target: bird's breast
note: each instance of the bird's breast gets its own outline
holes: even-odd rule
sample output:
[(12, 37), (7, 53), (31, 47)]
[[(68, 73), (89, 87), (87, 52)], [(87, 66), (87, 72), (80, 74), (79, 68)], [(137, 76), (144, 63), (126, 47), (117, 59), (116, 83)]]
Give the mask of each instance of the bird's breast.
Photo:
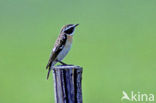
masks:
[(67, 39), (65, 45), (62, 50), (59, 54), (57, 58), (59, 60), (61, 60), (66, 56), (70, 49), (72, 44), (72, 36), (68, 36), (67, 34)]
[(72, 42), (72, 37), (74, 36), (67, 35), (67, 42), (73, 43)]

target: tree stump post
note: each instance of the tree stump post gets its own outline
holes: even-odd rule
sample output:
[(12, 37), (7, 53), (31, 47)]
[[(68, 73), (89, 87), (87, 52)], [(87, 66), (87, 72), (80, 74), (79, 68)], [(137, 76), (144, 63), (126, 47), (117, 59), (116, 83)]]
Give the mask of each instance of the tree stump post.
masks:
[(55, 98), (55, 103), (82, 103), (82, 90), (81, 86), (82, 74), (82, 67), (76, 66), (71, 66), (67, 65), (69, 66), (57, 66), (53, 67), (53, 76), (54, 82)]

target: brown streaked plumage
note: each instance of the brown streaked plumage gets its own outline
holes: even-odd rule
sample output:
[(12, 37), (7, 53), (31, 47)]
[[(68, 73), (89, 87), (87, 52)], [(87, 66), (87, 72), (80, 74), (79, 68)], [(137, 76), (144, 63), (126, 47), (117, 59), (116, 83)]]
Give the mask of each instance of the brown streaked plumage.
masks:
[(48, 71), (47, 78), (48, 80), (50, 72), (53, 66), (58, 62), (62, 63), (60, 64), (66, 64), (62, 62), (62, 59), (66, 56), (69, 51), (71, 47), (73, 34), (74, 34), (75, 27), (79, 25), (77, 24), (69, 24), (64, 26), (62, 27), (64, 28), (62, 28), (59, 36), (56, 41), (53, 49), (50, 56), (48, 63), (46, 67), (46, 69), (50, 69)]

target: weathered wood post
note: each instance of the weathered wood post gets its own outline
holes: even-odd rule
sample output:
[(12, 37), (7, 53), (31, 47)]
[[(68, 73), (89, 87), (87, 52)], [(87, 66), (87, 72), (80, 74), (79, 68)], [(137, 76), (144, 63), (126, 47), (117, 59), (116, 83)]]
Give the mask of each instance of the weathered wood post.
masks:
[(57, 66), (53, 67), (53, 76), (54, 82), (55, 98), (55, 103), (82, 103), (82, 90), (81, 86), (82, 74), (82, 67), (76, 66), (72, 66), (66, 65), (68, 66)]

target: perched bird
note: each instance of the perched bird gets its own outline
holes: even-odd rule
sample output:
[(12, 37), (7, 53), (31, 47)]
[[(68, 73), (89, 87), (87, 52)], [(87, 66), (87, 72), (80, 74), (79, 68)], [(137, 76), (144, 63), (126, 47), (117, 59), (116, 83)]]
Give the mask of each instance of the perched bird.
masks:
[(72, 44), (72, 40), (75, 29), (75, 27), (79, 25), (80, 24), (70, 24), (63, 26), (63, 28), (62, 28), (59, 36), (56, 41), (54, 45), (54, 48), (52, 50), (48, 63), (46, 67), (47, 70), (48, 68), (47, 80), (49, 77), (49, 75), (51, 70), (54, 65), (58, 62), (64, 65), (66, 65), (66, 64), (62, 62), (63, 58), (66, 56), (70, 49)]

